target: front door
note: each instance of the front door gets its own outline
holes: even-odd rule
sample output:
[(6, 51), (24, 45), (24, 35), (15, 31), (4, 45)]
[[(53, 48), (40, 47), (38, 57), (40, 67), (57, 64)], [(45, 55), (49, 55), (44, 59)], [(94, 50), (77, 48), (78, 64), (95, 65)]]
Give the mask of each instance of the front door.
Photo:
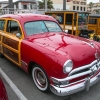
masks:
[(21, 63), (20, 60), (21, 62), (20, 57), (20, 46), (22, 39), (17, 37), (16, 34), (20, 33), (21, 34), (22, 34), (21, 29), (17, 21), (12, 20), (8, 20), (7, 22), (6, 33), (4, 34), (2, 34), (2, 46), (3, 54), (9, 59), (15, 63), (20, 66), (21, 64)]

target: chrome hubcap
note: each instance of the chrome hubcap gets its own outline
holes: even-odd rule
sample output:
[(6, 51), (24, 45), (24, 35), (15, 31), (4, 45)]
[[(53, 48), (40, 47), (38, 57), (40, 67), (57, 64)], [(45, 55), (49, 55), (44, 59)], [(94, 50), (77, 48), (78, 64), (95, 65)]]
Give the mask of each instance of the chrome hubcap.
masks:
[(38, 70), (35, 70), (34, 77), (35, 75), (35, 79), (38, 85), (43, 88), (46, 86), (46, 77), (44, 73), (40, 70), (36, 69)]

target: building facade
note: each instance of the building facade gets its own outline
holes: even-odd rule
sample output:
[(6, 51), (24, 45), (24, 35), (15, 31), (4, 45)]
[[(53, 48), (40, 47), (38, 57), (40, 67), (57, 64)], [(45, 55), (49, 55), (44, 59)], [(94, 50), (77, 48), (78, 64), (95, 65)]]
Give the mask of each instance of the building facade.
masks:
[(8, 5), (8, 1), (0, 1), (0, 7), (1, 9)]
[[(37, 9), (38, 5), (38, 1), (36, 0), (19, 0), (13, 3), (14, 9)], [(0, 9), (5, 8), (9, 8), (8, 3), (8, 1), (3, 1), (1, 2), (0, 3)]]
[(100, 5), (100, 0), (99, 1), (99, 2), (95, 3), (93, 3), (93, 7), (91, 9), (89, 4), (87, 4), (87, 11), (91, 12), (92, 13), (100, 13)]
[(15, 2), (14, 3), (14, 8), (17, 9), (37, 9), (37, 1), (35, 0), (19, 0)]
[[(83, 11), (87, 11), (87, 0), (69, 0), (71, 1), (67, 0), (66, 1), (66, 9), (69, 10), (74, 10)], [(63, 0), (51, 0), (53, 1), (53, 5), (55, 10), (62, 10), (63, 8)]]
[[(0, 12), (1, 14), (12, 13), (36, 13), (36, 11), (38, 8), (38, 1), (36, 0), (19, 0), (15, 2), (13, 2), (13, 4), (14, 8), (9, 8), (9, 4), (7, 1), (5, 6), (4, 7), (5, 2), (2, 2), (0, 7), (1, 11)], [(11, 9), (12, 9), (12, 10), (11, 11)]]

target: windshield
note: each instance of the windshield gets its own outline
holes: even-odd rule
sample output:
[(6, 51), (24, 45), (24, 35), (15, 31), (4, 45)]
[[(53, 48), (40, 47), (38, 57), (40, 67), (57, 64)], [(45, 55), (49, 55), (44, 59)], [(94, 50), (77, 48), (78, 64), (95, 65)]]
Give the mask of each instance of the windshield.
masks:
[(27, 35), (40, 34), (40, 33), (51, 32), (62, 32), (62, 30), (59, 25), (55, 22), (49, 21), (32, 21), (34, 22), (29, 22), (25, 23), (24, 27)]
[(88, 14), (84, 13), (79, 13), (78, 16), (78, 25), (87, 25), (88, 18)]

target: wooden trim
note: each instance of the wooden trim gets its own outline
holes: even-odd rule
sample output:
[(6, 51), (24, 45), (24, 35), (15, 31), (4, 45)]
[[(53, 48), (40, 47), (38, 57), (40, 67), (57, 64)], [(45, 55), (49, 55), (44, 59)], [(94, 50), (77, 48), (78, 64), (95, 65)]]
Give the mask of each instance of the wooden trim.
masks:
[(4, 54), (5, 54), (16, 62), (19, 63), (18, 54), (13, 51), (12, 51), (5, 47), (3, 47), (3, 50)]
[(19, 42), (10, 38), (4, 37), (3, 35), (3, 39), (2, 42), (7, 45), (17, 50), (18, 50), (18, 48)]

